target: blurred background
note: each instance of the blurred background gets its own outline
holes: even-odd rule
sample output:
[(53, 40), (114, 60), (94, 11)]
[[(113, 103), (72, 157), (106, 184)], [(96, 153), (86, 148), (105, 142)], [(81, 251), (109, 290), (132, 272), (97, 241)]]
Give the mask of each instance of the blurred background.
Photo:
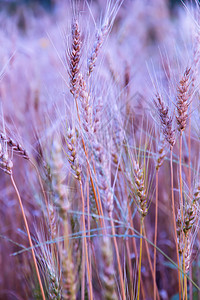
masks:
[[(11, 12), (15, 11), (17, 7), (21, 5), (25, 5), (31, 8), (33, 8), (37, 6), (37, 5), (41, 5), (44, 8), (48, 10), (52, 10), (58, 2), (63, 2), (59, 0), (0, 0), (0, 5), (1, 9), (3, 9), (7, 8)], [(169, 6), (172, 8), (177, 5), (181, 5), (182, 1), (180, 0), (166, 0), (169, 2)], [(192, 3), (190, 2), (199, 2), (199, 0), (191, 0), (188, 2)], [(97, 0), (91, 0), (88, 2), (97, 2)], [(188, 1), (184, 1), (185, 3)], [(73, 2), (73, 1), (74, 0), (70, 1)], [(126, 0), (124, 2), (125, 4)], [(149, 2), (151, 2), (150, 0)], [(80, 0), (79, 1), (80, 3)], [(133, 0), (132, 1), (133, 3)]]

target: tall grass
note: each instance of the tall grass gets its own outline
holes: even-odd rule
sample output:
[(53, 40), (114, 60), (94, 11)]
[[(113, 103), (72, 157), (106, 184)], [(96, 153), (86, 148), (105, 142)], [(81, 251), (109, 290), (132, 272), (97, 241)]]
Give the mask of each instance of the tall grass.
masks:
[(199, 23), (200, 9), (197, 3), (178, 7), (173, 11), (169, 10), (168, 1), (114, 0), (88, 2), (78, 1), (55, 1), (54, 10), (48, 13), (38, 6), (34, 11), (22, 5), (15, 7), (12, 15), (7, 11), (0, 12), (0, 37), (1, 41), (0, 62), (1, 73), (0, 88), (1, 109), (0, 156), (1, 179), (0, 256), (1, 267), (0, 282), (0, 299), (160, 299), (196, 299), (200, 296), (199, 275), (199, 203), (200, 199), (199, 156), (200, 151), (199, 66)]

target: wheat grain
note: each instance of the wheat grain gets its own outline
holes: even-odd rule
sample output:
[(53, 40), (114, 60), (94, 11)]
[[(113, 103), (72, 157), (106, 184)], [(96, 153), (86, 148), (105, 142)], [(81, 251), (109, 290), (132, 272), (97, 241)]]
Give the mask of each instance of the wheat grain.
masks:
[(81, 37), (78, 20), (76, 20), (73, 22), (72, 29), (72, 44), (68, 59), (69, 61), (69, 66), (70, 86), (70, 91), (75, 97), (75, 95), (77, 91), (78, 80), (78, 76), (80, 68), (79, 63), (80, 63), (81, 47)]
[(190, 75), (191, 69), (189, 68), (188, 67), (185, 71), (183, 76), (179, 83), (178, 90), (177, 100), (176, 105), (177, 111), (176, 118), (178, 126), (178, 130), (180, 131), (184, 131), (186, 126), (186, 123), (188, 115), (187, 113), (189, 104), (190, 96), (190, 90), (189, 90), (191, 82), (190, 79)]

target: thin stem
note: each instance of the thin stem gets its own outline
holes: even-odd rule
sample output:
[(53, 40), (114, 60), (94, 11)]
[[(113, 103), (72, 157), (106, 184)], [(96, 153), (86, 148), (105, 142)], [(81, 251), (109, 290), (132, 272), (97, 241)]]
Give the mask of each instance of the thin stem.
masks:
[(183, 265), (184, 279), (184, 290), (185, 300), (187, 300), (187, 277), (185, 275), (186, 268), (184, 267), (186, 267), (185, 264), (185, 258), (186, 244), (186, 236), (185, 239), (185, 244), (183, 254)]
[(181, 214), (182, 222), (183, 220), (183, 202), (182, 187), (182, 130), (180, 133), (180, 139), (179, 154), (179, 176), (180, 192), (180, 204)]
[[(188, 151), (189, 155), (188, 160), (189, 169), (188, 167), (189, 176), (189, 180), (188, 181), (190, 194), (191, 196), (191, 176), (192, 178), (191, 171), (191, 120), (190, 109), (189, 111), (189, 127), (188, 142)], [(190, 300), (192, 300), (191, 298)]]
[[(191, 179), (192, 181), (191, 176), (192, 178), (191, 173), (191, 116), (190, 112), (191, 110), (189, 106), (189, 113), (188, 111), (189, 117), (188, 123), (189, 122), (188, 128), (189, 126), (188, 143), (188, 148), (189, 156), (188, 160), (189, 170), (189, 177), (188, 182), (189, 188), (189, 192), (190, 198), (192, 193), (191, 188)], [(192, 300), (193, 300), (193, 289), (191, 281), (189, 281), (189, 299)], [(190, 264), (189, 270), (189, 274), (192, 279), (192, 264)]]
[(87, 180), (86, 184), (87, 196), (87, 223), (88, 227), (87, 225), (88, 229), (87, 227), (88, 232), (88, 236), (89, 246), (88, 250), (89, 254), (89, 260), (90, 270), (91, 278), (92, 276), (92, 270), (91, 255), (91, 250), (90, 246), (91, 242), (90, 233), (90, 206), (89, 191), (89, 187), (88, 172), (87, 173)]
[(123, 279), (122, 269), (121, 266), (119, 252), (118, 247), (116, 239), (114, 223), (111, 215), (111, 222), (112, 234), (114, 242), (115, 252), (116, 252), (118, 268), (120, 279), (120, 283), (122, 294), (122, 299), (125, 300), (126, 300), (124, 284)]
[[(132, 300), (134, 299), (134, 295), (133, 293), (134, 289), (133, 276), (132, 264), (131, 259), (130, 249), (129, 240), (130, 239), (126, 238), (126, 248), (127, 252), (128, 268), (129, 284), (129, 290), (130, 300)], [(123, 182), (124, 184), (124, 195), (126, 200), (125, 200), (128, 204), (128, 199), (127, 186), (124, 178)], [(129, 205), (127, 205), (128, 212), (127, 219), (127, 223), (129, 220), (130, 210)], [(121, 177), (118, 173), (117, 177), (118, 175), (119, 182), (121, 181)], [(127, 230), (127, 234), (128, 232), (130, 230)], [(122, 186), (121, 187), (122, 189)]]
[(84, 239), (82, 239), (82, 273), (81, 288), (81, 300), (84, 300), (85, 298), (85, 250), (84, 243)]
[(142, 244), (143, 236), (142, 238), (143, 232), (143, 217), (141, 217), (140, 226), (140, 245), (139, 260), (138, 278), (138, 284), (137, 299), (138, 300), (140, 299), (140, 289), (141, 273), (141, 269), (142, 253)]
[[(92, 158), (93, 168), (95, 177), (95, 181), (97, 189), (97, 194), (99, 202), (100, 212), (102, 217), (104, 217), (104, 216), (102, 205), (99, 191), (98, 186), (96, 172), (96, 170), (94, 162), (93, 157)], [(102, 220), (101, 218), (103, 231), (106, 235), (106, 229), (105, 222), (104, 218)]]
[[(191, 281), (189, 281), (189, 299), (192, 300), (193, 300), (193, 287)], [(193, 276), (192, 269), (192, 265), (191, 263), (189, 270), (189, 276), (192, 280), (192, 274)]]
[[(134, 235), (135, 233), (133, 224), (133, 220), (131, 216), (130, 206), (128, 206), (129, 216), (130, 223), (131, 227), (130, 227), (133, 233), (132, 241), (134, 253), (135, 255), (136, 267), (139, 271), (138, 255), (136, 243)], [(144, 300), (146, 299), (146, 297), (142, 280), (142, 277), (141, 279), (141, 290), (142, 296)]]
[(155, 225), (154, 242), (154, 246), (155, 244), (154, 251), (154, 266), (153, 270), (154, 274), (154, 300), (156, 300), (156, 253), (157, 237), (157, 232), (158, 216), (158, 167), (156, 170), (156, 192), (155, 209)]
[[(197, 284), (200, 288), (200, 268), (197, 268), (196, 272), (197, 280)], [(200, 289), (198, 289), (197, 294), (197, 298), (200, 299)], [(198, 262), (200, 258), (200, 254), (198, 252), (197, 256), (197, 260)]]
[[(145, 242), (145, 244), (147, 255), (148, 260), (150, 268), (151, 273), (154, 281), (155, 281), (154, 274), (154, 272), (151, 260), (149, 248), (149, 245), (147, 241), (147, 237), (146, 233), (145, 224), (143, 224), (143, 235)], [(156, 288), (157, 299), (159, 300), (160, 298), (158, 288), (156, 284), (155, 288)], [(157, 248), (157, 246), (154, 246), (153, 244), (153, 246)]]
[(170, 147), (170, 164), (171, 182), (171, 196), (172, 204), (173, 220), (174, 234), (176, 250), (177, 259), (178, 271), (178, 277), (179, 295), (179, 300), (181, 300), (181, 290), (180, 273), (179, 269), (180, 267), (179, 258), (178, 243), (177, 239), (176, 222), (175, 208), (174, 195), (173, 178), (173, 147)]
[[(180, 140), (179, 157), (179, 173), (180, 189), (180, 205), (181, 215), (182, 223), (183, 221), (183, 200), (182, 183), (182, 130), (180, 133)], [(187, 300), (187, 287), (186, 288), (185, 284), (187, 285), (187, 279), (184, 274), (184, 290), (185, 300)], [(185, 248), (184, 246), (183, 257), (183, 270), (185, 274)], [(186, 292), (185, 290), (186, 289)]]
[(133, 292), (133, 274), (132, 270), (131, 257), (130, 252), (129, 241), (126, 237), (126, 247), (127, 255), (128, 265), (129, 279), (130, 287), (129, 291), (130, 295), (130, 299), (132, 300), (134, 299)]
[(25, 214), (22, 202), (18, 189), (14, 180), (13, 176), (11, 174), (11, 181), (16, 192), (19, 202), (22, 214), (26, 229), (29, 242), (31, 249), (33, 259), (35, 267), (38, 280), (42, 296), (42, 299), (45, 300), (45, 296), (43, 287), (39, 271), (37, 264), (37, 263), (34, 251), (34, 247), (32, 242), (31, 237), (27, 220)]
[(83, 229), (83, 233), (84, 247), (85, 251), (86, 263), (88, 279), (90, 295), (90, 299), (92, 300), (93, 298), (93, 294), (91, 278), (89, 262), (88, 255), (87, 242), (86, 238), (86, 234), (85, 217), (85, 205), (84, 200), (83, 189), (81, 180), (79, 180), (81, 192), (82, 204), (82, 215)]

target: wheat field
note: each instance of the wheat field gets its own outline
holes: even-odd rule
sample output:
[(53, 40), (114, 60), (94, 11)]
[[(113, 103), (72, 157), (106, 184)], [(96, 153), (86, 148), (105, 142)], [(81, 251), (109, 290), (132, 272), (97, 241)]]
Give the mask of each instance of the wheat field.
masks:
[(44, 6), (45, 1), (1, 1), (0, 6), (0, 158), (0, 300), (47, 299), (131, 300), (135, 299), (186, 300), (200, 299), (200, 233), (199, 229), (200, 211), (200, 59), (200, 9), (198, 1), (183, 2), (172, 6), (168, 0), (102, 0), (90, 1), (54, 0), (48, 8)]

